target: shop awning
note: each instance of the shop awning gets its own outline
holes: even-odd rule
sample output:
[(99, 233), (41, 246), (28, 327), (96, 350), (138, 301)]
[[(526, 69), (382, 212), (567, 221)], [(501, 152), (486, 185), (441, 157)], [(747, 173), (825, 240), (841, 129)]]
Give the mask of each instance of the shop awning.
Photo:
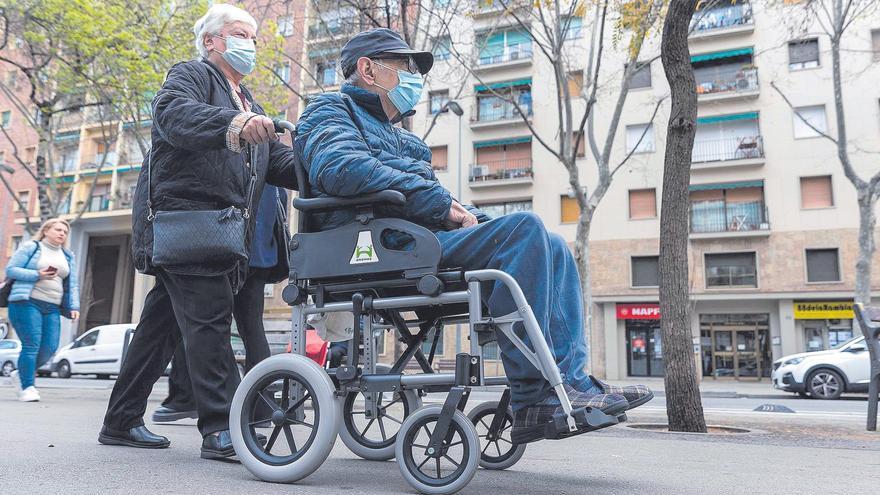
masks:
[(80, 130), (76, 130), (74, 131), (64, 132), (56, 134), (54, 137), (54, 141), (57, 142), (68, 141), (79, 140), (80, 136)]
[(759, 112), (746, 112), (748, 113), (732, 114), (717, 116), (697, 117), (697, 125), (704, 124), (702, 125), (720, 122), (742, 120), (758, 120)]
[(478, 92), (482, 91), (486, 91), (490, 89), (496, 89), (512, 87), (526, 85), (531, 85), (533, 79), (529, 78), (528, 78), (518, 80), (493, 83), (486, 85), (478, 85), (474, 87), (474, 90)]
[(763, 187), (765, 181), (761, 180), (756, 180), (752, 181), (744, 181), (721, 183), (708, 184), (690, 185), (689, 191), (693, 192), (695, 191), (714, 190), (731, 189), (742, 188)]
[(335, 47), (330, 47), (321, 49), (311, 50), (308, 53), (308, 57), (311, 58), (327, 57), (332, 58), (338, 57), (339, 49)]
[(531, 136), (524, 136), (526, 137), (509, 138), (489, 141), (473, 143), (475, 149), (495, 146), (499, 146), (513, 144), (517, 144), (531, 142), (532, 139)]
[(692, 63), (735, 57), (745, 55), (751, 55), (753, 52), (753, 48), (749, 47), (750, 48), (745, 48), (728, 50), (709, 53), (694, 55), (690, 58)]

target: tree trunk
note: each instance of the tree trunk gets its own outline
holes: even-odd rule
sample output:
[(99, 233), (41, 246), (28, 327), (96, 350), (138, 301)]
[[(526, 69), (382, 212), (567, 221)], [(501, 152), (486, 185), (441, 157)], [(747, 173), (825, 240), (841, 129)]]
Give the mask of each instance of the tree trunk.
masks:
[(590, 368), (593, 369), (591, 346), (592, 342), (593, 318), (591, 276), (589, 248), (589, 236), (593, 210), (586, 209), (582, 209), (579, 214), (575, 245), (575, 258), (578, 269), (581, 286), (584, 309), (584, 337)]
[(37, 192), (41, 224), (52, 217), (53, 213), (51, 205), (51, 201), (48, 194), (49, 180), (48, 175), (47, 158), (49, 151), (49, 136), (51, 136), (52, 118), (51, 114), (40, 109), (39, 118), (39, 140), (35, 165), (35, 171), (37, 178)]
[(660, 280), (660, 306), (665, 368), (665, 384), (669, 431), (707, 432), (696, 374), (691, 331), (688, 276), (689, 196), (688, 192), (691, 158), (695, 134), (697, 108), (696, 85), (689, 54), (688, 41), (689, 26), (697, 0), (672, 0), (664, 24), (661, 48), (661, 57), (671, 92), (671, 111), (668, 126), (664, 168), (661, 213), (660, 258), (659, 262)]
[(868, 187), (865, 191), (860, 191), (858, 200), (859, 206), (859, 227), (858, 240), (859, 248), (856, 269), (855, 302), (859, 302), (867, 306), (871, 304), (871, 289), (872, 257), (875, 251), (874, 232), (876, 224), (875, 205), (874, 196)]

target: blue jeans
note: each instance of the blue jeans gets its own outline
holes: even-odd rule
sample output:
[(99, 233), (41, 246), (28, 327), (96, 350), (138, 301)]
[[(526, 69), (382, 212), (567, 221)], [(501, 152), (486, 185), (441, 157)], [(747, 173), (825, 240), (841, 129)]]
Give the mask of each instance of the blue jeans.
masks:
[[(577, 268), (572, 254), (563, 238), (547, 231), (539, 217), (529, 212), (518, 212), (466, 229), (436, 233), (443, 251), (442, 267), (460, 267), (466, 270), (497, 269), (510, 274), (520, 285), (533, 311), (565, 381), (578, 389), (590, 388), (593, 384), (586, 372), (588, 353), (584, 331), (582, 294)], [(543, 376), (505, 336), (499, 333), (498, 341), (506, 374), (511, 383), (512, 407), (515, 411), (538, 402), (551, 395), (551, 388)], [(484, 300), (492, 316), (503, 316), (518, 310), (505, 285), (497, 283), (492, 287), (484, 288)], [(531, 347), (522, 324), (514, 325), (514, 331)]]
[(18, 367), (22, 388), (26, 389), (34, 384), (36, 370), (51, 359), (58, 347), (60, 332), (60, 309), (59, 305), (32, 299), (25, 301), (10, 302), (8, 312), (10, 321), (21, 341), (22, 348), (18, 361)]

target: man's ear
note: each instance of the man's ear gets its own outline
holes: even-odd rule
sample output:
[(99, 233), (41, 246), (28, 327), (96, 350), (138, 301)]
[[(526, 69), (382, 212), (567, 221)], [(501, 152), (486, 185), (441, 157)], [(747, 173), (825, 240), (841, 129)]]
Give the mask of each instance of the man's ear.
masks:
[(374, 66), (372, 62), (369, 58), (365, 57), (360, 57), (357, 62), (357, 70), (360, 75), (362, 80), (366, 83), (372, 85), (375, 81), (375, 70)]

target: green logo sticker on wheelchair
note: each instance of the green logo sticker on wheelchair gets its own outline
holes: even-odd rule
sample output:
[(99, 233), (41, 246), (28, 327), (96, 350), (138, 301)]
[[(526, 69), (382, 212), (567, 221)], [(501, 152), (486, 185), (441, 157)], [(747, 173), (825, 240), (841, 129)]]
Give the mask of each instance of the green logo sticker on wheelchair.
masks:
[(361, 231), (358, 236), (357, 243), (350, 261), (350, 264), (354, 264), (375, 263), (379, 261), (374, 248), (371, 231)]

